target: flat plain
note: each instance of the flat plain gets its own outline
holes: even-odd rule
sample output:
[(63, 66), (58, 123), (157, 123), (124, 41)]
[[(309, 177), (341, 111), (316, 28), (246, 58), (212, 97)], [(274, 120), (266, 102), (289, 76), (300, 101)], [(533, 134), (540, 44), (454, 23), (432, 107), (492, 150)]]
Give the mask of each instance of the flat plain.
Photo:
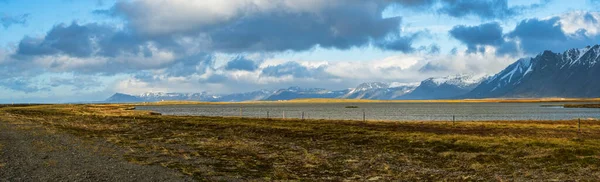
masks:
[[(461, 181), (487, 181), (574, 180), (593, 181), (600, 178), (600, 121), (594, 119), (554, 121), (496, 121), (474, 122), (469, 121), (453, 122), (449, 121), (421, 122), (417, 121), (403, 122), (318, 120), (241, 118), (237, 117), (165, 116), (147, 111), (132, 110), (135, 105), (103, 104), (75, 105), (27, 105), (3, 106), (0, 110), (1, 122), (14, 126), (22, 132), (37, 132), (41, 131), (72, 136), (85, 141), (100, 141), (109, 143), (123, 151), (122, 158), (130, 163), (142, 166), (162, 167), (166, 170), (173, 170), (199, 181), (244, 180), (345, 180), (372, 181), (389, 180), (425, 181), (436, 180)], [(0, 170), (11, 162), (0, 159)], [(5, 145), (0, 152), (7, 150)]]

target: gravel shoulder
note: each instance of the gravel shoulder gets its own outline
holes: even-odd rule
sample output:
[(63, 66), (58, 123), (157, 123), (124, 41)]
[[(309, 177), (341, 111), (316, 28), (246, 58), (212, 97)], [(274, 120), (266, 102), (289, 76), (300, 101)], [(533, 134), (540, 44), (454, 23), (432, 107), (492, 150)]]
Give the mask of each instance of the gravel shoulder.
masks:
[(139, 165), (127, 162), (121, 155), (125, 152), (110, 143), (99, 141), (85, 141), (70, 135), (52, 132), (38, 127), (25, 124), (13, 124), (4, 122), (0, 120), (0, 181), (193, 181), (189, 177), (170, 169), (155, 165)]

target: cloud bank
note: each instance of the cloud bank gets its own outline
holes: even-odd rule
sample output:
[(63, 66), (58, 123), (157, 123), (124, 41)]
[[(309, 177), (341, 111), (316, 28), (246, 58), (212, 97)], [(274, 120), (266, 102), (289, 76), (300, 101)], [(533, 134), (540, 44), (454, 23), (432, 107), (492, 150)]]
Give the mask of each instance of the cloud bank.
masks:
[[(0, 49), (0, 87), (21, 93), (47, 92), (67, 88), (72, 91), (100, 90), (94, 85), (101, 85), (108, 90), (134, 93), (147, 91), (224, 92), (250, 91), (263, 88), (272, 89), (292, 86), (321, 87), (333, 89), (351, 87), (362, 82), (375, 81), (414, 82), (430, 77), (461, 73), (493, 73), (521, 57), (538, 53), (547, 49), (559, 51), (569, 48), (580, 47), (600, 41), (600, 14), (596, 12), (576, 11), (545, 18), (526, 18), (521, 20), (520, 16), (530, 11), (541, 9), (551, 2), (546, 0), (527, 5), (512, 6), (505, 0), (352, 0), (250, 0), (228, 1), (164, 0), (122, 0), (108, 8), (92, 12), (123, 23), (117, 24), (94, 22), (72, 22), (56, 24), (44, 34), (25, 36), (14, 45)], [(414, 12), (432, 12), (442, 17), (472, 20), (480, 24), (454, 25), (448, 30), (447, 37), (463, 45), (450, 54), (439, 45), (436, 38), (426, 29), (406, 31), (407, 17), (381, 15), (391, 8)], [(281, 55), (304, 53), (316, 50), (351, 50), (371, 49), (385, 53), (385, 57), (362, 60), (317, 60), (303, 59), (285, 60)], [(27, 15), (1, 21), (5, 28), (27, 22)], [(500, 22), (518, 18), (515, 27), (508, 27)]]

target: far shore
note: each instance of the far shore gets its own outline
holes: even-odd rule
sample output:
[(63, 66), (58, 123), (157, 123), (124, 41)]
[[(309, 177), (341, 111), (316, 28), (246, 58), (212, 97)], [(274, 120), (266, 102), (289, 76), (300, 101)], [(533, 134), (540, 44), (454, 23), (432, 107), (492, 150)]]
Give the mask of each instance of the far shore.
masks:
[[(566, 103), (570, 102), (591, 103), (600, 103), (600, 98), (497, 98), (475, 99), (451, 99), (429, 100), (381, 100), (359, 99), (348, 99), (326, 98), (304, 98), (300, 99), (271, 101), (253, 101), (231, 102), (219, 102), (197, 101), (179, 101), (173, 100), (149, 102), (132, 102), (114, 103), (94, 102), (84, 103), (86, 102), (78, 103), (8, 103), (0, 104), (0, 107), (7, 106), (22, 106), (37, 105), (70, 104), (81, 105), (79, 104), (109, 105), (113, 104), (124, 105), (216, 105), (239, 104), (288, 104), (333, 103)], [(565, 107), (581, 107), (595, 104), (566, 104)]]
[(341, 99), (319, 98), (309, 98), (305, 99), (282, 100), (278, 101), (255, 101), (233, 102), (214, 102), (192, 101), (166, 101), (150, 102), (130, 103), (133, 105), (185, 105), (208, 104), (213, 104), (217, 105), (222, 104), (270, 104), (293, 103), (555, 103), (578, 102), (600, 102), (600, 98), (502, 98), (480, 99), (462, 99), (452, 100), (448, 99), (440, 100), (379, 100), (357, 99)]
[(567, 108), (600, 108), (600, 104), (565, 104), (564, 107)]

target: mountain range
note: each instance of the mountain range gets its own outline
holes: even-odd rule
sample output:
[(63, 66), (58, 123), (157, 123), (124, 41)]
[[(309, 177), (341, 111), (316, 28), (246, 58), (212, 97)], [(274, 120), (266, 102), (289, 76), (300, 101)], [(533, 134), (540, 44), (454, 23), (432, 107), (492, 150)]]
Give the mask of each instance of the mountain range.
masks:
[(319, 88), (307, 88), (293, 87), (276, 90), (261, 90), (252, 92), (221, 95), (204, 92), (196, 93), (174, 93), (152, 92), (139, 95), (132, 95), (116, 93), (104, 102), (148, 102), (166, 100), (184, 100), (217, 102), (215, 101), (232, 102), (262, 100), (274, 101), (281, 100), (288, 100), (302, 98), (333, 98), (356, 99), (391, 100), (451, 99), (480, 98), (528, 98), (551, 97), (600, 97), (600, 82), (595, 80), (600, 77), (600, 64), (595, 64), (600, 61), (600, 44), (579, 49), (571, 49), (561, 53), (556, 53), (549, 51), (545, 51), (532, 58), (523, 58), (518, 60), (493, 76), (460, 74), (451, 76), (435, 78), (429, 78), (418, 83), (389, 83), (377, 82), (363, 83), (354, 88), (339, 90), (330, 90)]
[[(342, 90), (329, 90), (321, 88), (312, 88), (290, 87), (273, 91), (267, 90), (263, 90), (252, 92), (221, 95), (215, 95), (204, 92), (198, 93), (175, 93), (153, 92), (144, 93), (139, 95), (130, 95), (121, 93), (117, 93), (104, 101), (106, 102), (116, 103), (121, 102), (150, 102), (170, 100), (200, 101), (217, 102), (233, 102), (262, 100), (271, 101), (288, 100), (304, 98), (329, 98), (352, 99), (392, 100), (407, 99), (433, 99), (449, 97), (456, 97), (469, 91), (472, 89), (471, 85), (479, 83), (471, 83), (475, 80), (472, 76), (464, 75), (458, 75), (441, 78), (431, 78), (420, 83), (393, 83), (373, 82), (360, 84), (356, 87)], [(425, 94), (416, 94), (413, 96), (407, 96), (417, 91), (425, 93), (428, 90), (436, 90), (436, 87), (440, 92), (434, 97), (421, 96)], [(433, 81), (436, 83), (429, 84)]]
[(488, 79), (488, 76), (484, 75), (477, 76), (462, 74), (464, 75), (459, 75), (443, 77), (439, 78), (430, 78), (425, 80), (421, 82), (419, 86), (409, 93), (400, 97), (399, 99), (409, 99), (413, 100), (430, 99), (450, 99), (458, 97), (468, 93), (480, 84), (484, 80)]
[(499, 97), (508, 98), (524, 98), (557, 97), (580, 98), (600, 97), (600, 83), (598, 80), (600, 77), (600, 64), (598, 64), (600, 56), (600, 45), (588, 46), (582, 49), (571, 49), (561, 53), (556, 53), (549, 51), (545, 51), (532, 58), (528, 58), (520, 59), (489, 79), (481, 83), (469, 93), (461, 97), (465, 98), (495, 98)]

